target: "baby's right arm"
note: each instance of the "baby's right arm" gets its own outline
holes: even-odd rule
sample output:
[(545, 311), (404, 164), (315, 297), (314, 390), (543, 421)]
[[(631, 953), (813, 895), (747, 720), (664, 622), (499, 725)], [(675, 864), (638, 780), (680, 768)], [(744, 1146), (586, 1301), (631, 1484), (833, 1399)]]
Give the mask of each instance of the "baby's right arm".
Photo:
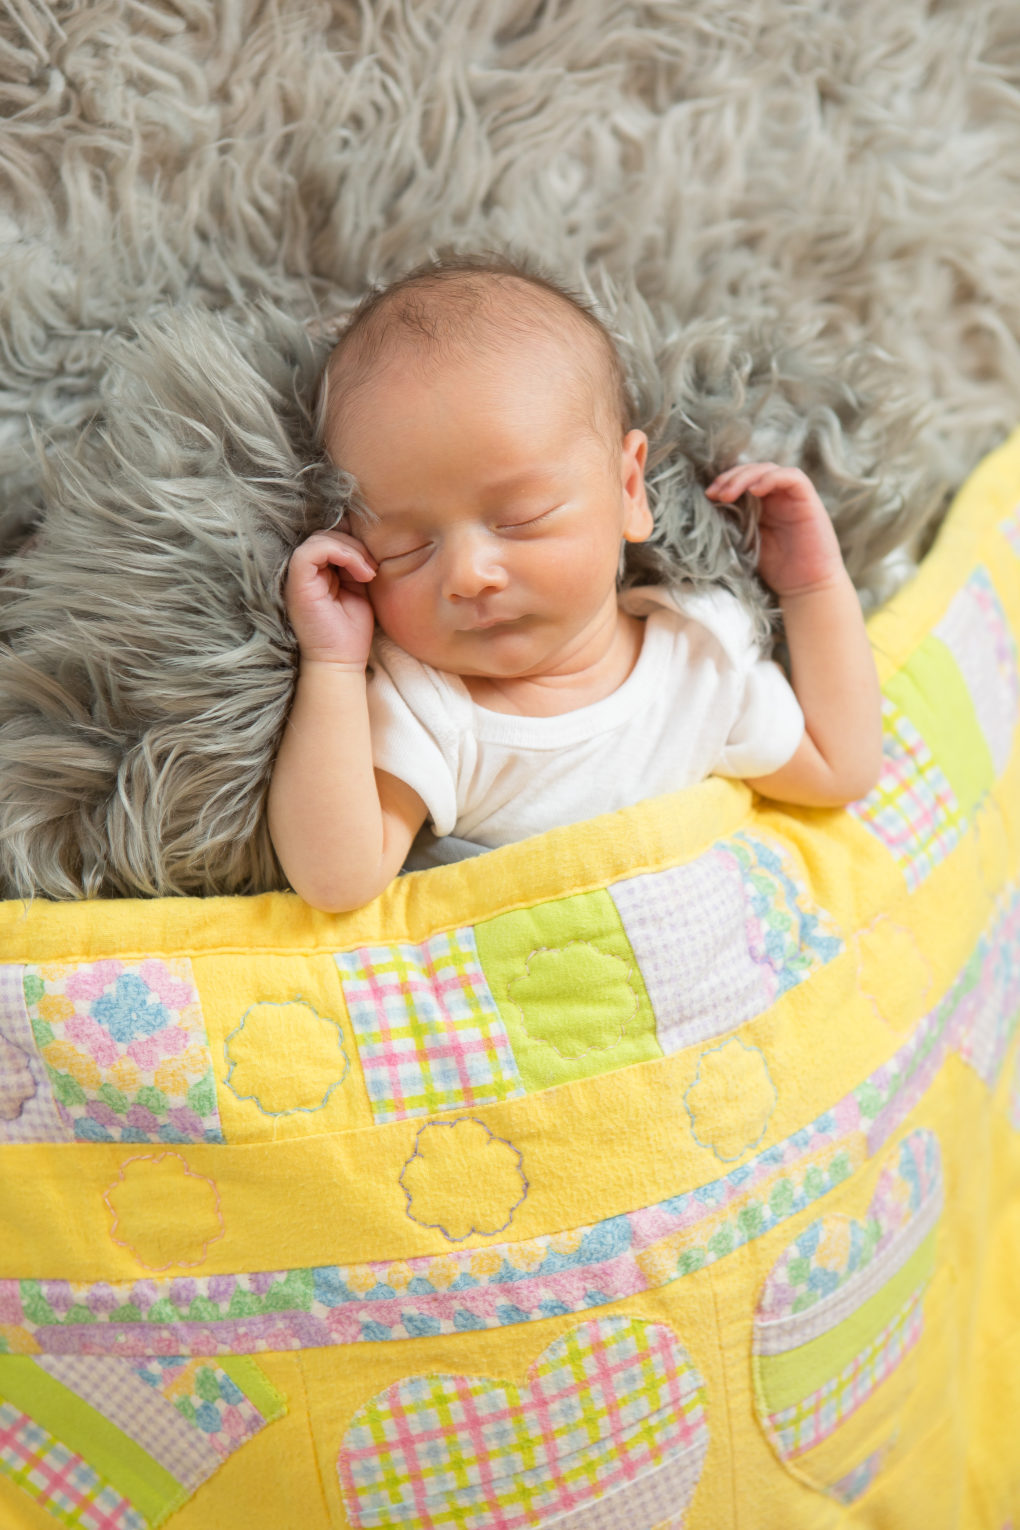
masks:
[(293, 553), (286, 586), (287, 613), (301, 650), (298, 685), (269, 788), (268, 821), (274, 847), (292, 888), (312, 906), (333, 913), (358, 908), (377, 896), (396, 875), (428, 810), (419, 795), (403, 781), (373, 767), (367, 696), (366, 667), (374, 629), (374, 613), (360, 586), (374, 578), (376, 567), (362, 544), (344, 532), (326, 531), (313, 534)]

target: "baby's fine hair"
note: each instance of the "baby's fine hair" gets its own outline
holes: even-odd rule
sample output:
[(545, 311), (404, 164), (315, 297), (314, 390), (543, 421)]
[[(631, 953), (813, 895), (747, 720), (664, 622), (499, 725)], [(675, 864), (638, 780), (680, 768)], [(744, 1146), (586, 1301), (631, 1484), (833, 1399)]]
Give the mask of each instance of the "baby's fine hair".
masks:
[(547, 272), (532, 257), (483, 251), (439, 253), (389, 284), (372, 288), (351, 312), (322, 373), (316, 407), (317, 437), (323, 444), (341, 409), (348, 409), (394, 345), (407, 342), (433, 361), (466, 354), (482, 335), (487, 351), (495, 354), (558, 324), (572, 333), (574, 355), (587, 396), (586, 422), (612, 449), (631, 426), (632, 408), (625, 369), (610, 331), (589, 303)]

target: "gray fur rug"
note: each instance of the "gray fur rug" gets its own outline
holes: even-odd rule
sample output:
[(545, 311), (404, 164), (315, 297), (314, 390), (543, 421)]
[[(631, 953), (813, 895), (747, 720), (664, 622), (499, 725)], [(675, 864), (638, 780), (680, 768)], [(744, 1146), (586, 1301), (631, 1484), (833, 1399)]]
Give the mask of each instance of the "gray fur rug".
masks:
[(661, 567), (693, 579), (727, 576), (758, 604), (740, 546), (720, 534), (700, 485), (744, 452), (800, 463), (817, 479), (865, 600), (884, 599), (908, 566), (903, 549), (925, 545), (953, 488), (1020, 414), (1020, 11), (1015, 0), (200, 0), (0, 0), (0, 553), (0, 883), (7, 896), (139, 895), (259, 891), (282, 885), (262, 816), (265, 790), (291, 690), (295, 653), (281, 612), (281, 569), (300, 536), (337, 516), (336, 484), (319, 463), (309, 417), (311, 392), (331, 329), (371, 282), (395, 276), (439, 247), (524, 249), (600, 303), (632, 372), (635, 421), (650, 432)]

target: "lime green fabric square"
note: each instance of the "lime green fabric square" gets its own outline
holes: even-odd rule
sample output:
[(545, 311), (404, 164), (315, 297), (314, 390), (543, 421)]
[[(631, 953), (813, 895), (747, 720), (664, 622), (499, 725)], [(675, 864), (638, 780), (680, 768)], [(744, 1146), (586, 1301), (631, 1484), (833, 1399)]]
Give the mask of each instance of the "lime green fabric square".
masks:
[(949, 782), (964, 815), (969, 818), (995, 781), (995, 767), (969, 692), (952, 654), (941, 640), (931, 635), (922, 641), (905, 666), (884, 685), (886, 695), (901, 708), (922, 735)]
[(526, 1090), (534, 1091), (663, 1056), (655, 1035), (654, 1015), (638, 965), (612, 898), (604, 889), (500, 915), (474, 928), (480, 962), (504, 1021)]

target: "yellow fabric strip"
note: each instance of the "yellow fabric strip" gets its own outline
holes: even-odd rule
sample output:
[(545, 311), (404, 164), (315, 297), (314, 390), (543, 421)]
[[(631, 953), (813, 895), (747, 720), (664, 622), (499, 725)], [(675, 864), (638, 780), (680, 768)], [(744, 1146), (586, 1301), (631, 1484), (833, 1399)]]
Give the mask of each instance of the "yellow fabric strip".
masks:
[(34, 1419), (57, 1439), (85, 1460), (151, 1522), (157, 1520), (186, 1495), (181, 1483), (134, 1441), (73, 1392), (63, 1386), (27, 1356), (1, 1356), (0, 1361), (0, 1396)]
[(739, 830), (750, 813), (753, 795), (745, 783), (713, 777), (697, 786), (576, 825), (567, 826), (455, 865), (399, 877), (375, 902), (351, 914), (331, 915), (312, 910), (293, 894), (270, 894), (249, 898), (98, 900), (87, 903), (0, 903), (0, 961), (95, 960), (108, 956), (197, 954), (216, 951), (286, 950), (289, 955), (333, 951), (389, 941), (420, 941), (437, 932), (694, 858), (720, 836)]
[(934, 1269), (936, 1231), (934, 1230), (886, 1284), (837, 1327), (794, 1349), (772, 1356), (757, 1356), (755, 1361), (761, 1393), (767, 1412), (774, 1413), (792, 1406), (838, 1376), (901, 1309), (912, 1292), (929, 1280)]
[[(129, 1281), (144, 1273), (125, 1225), (114, 1236), (105, 1198), (131, 1159), (156, 1159), (161, 1155), (216, 1183), (223, 1235), (181, 1256), (208, 1274), (439, 1254), (451, 1247), (441, 1234), (410, 1219), (399, 1178), (426, 1118), (418, 1118), (344, 1132), (285, 1138), (283, 1117), (277, 1139), (248, 1144), (13, 1145), (3, 1148), (5, 1237), (0, 1241), (0, 1277)], [(731, 1167), (695, 1140), (685, 1101), (704, 1048), (696, 1043), (682, 1053), (469, 1112), (522, 1154), (529, 1189), (507, 1235), (513, 1241), (575, 1229), (712, 1182)], [(910, 1030), (955, 981), (993, 911), (994, 891), (1007, 866), (985, 867), (984, 835), (969, 834), (911, 897), (911, 922), (918, 966), (918, 1006), (898, 1031), (899, 1014), (888, 1008), (865, 962), (869, 933), (741, 1031), (741, 1042), (762, 1049), (779, 1099), (757, 1151), (763, 1151), (833, 1106), (908, 1041)], [(198, 1179), (177, 1177), (174, 1193), (142, 1216), (169, 1231), (194, 1222), (194, 1199), (205, 1218), (210, 1190)], [(997, 857), (1014, 858), (1002, 834), (1009, 800), (1020, 802), (1020, 752), (1000, 785), (1002, 809), (987, 820)], [(817, 1014), (844, 1016), (838, 1047), (803, 1048), (804, 1029)], [(876, 841), (847, 814), (836, 823), (846, 861)], [(848, 872), (820, 889), (825, 905), (837, 905), (856, 884)], [(807, 857), (815, 830), (790, 818), (787, 834)], [(960, 887), (981, 889), (968, 900), (969, 919), (958, 917)], [(489, 1246), (482, 1236), (457, 1246)], [(866, 860), (859, 878), (871, 890)], [(154, 1182), (162, 1170), (143, 1164)], [(356, 1077), (342, 1087), (364, 1087)]]

